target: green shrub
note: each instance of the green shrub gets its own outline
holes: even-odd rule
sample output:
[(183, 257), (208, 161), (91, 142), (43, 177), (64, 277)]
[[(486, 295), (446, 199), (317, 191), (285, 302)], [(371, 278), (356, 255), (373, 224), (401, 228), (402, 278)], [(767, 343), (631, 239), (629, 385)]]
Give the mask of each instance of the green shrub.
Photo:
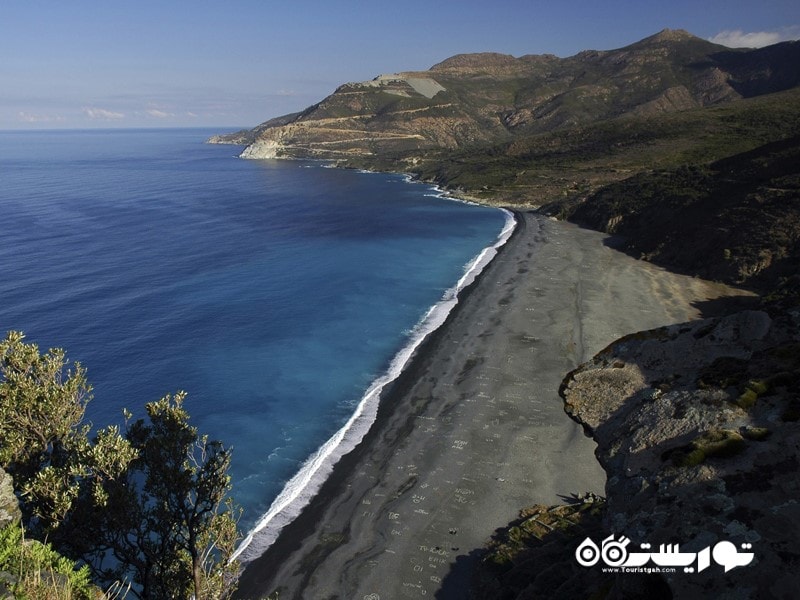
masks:
[(21, 525), (11, 524), (0, 530), (0, 572), (8, 573), (9, 588), (16, 598), (28, 600), (90, 600), (102, 597), (102, 592), (92, 584), (89, 566), (76, 567), (75, 563), (54, 551), (50, 545), (33, 540), (26, 540)]
[(759, 397), (763, 395), (769, 390), (769, 386), (764, 381), (758, 380), (750, 380), (746, 385), (743, 393), (738, 398), (735, 403), (740, 407), (744, 409), (751, 408), (755, 403)]
[(674, 450), (667, 453), (664, 458), (670, 457), (676, 466), (685, 467), (696, 466), (704, 462), (708, 457), (729, 457), (737, 454), (744, 450), (746, 443), (742, 435), (736, 431), (721, 429), (715, 429), (702, 434), (686, 446)]

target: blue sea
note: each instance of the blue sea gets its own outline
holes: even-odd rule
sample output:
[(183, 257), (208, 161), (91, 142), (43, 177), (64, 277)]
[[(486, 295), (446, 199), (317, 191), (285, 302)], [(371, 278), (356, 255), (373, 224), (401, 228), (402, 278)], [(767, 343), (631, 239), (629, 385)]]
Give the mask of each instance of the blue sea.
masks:
[(145, 403), (184, 389), (188, 394), (186, 406), (200, 431), (233, 447), (232, 494), (245, 511), (241, 522), (252, 555), (261, 551), (323, 481), (338, 457), (356, 444), (373, 419), (379, 390), (401, 370), (416, 344), (444, 319), (456, 296), (511, 232), (507, 212), (445, 199), (431, 186), (412, 183), (402, 175), (337, 170), (322, 162), (238, 160), (239, 147), (204, 144), (214, 129), (0, 132), (0, 334), (17, 329), (42, 348), (65, 347), (69, 358), (86, 366), (94, 394), (86, 416), (97, 427), (123, 422), (123, 406), (143, 417)]

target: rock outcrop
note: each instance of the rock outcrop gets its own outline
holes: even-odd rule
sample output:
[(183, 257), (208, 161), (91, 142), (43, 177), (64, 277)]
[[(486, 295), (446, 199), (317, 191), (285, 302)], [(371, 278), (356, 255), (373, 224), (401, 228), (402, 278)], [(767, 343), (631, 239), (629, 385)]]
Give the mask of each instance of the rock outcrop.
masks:
[[(772, 315), (762, 311), (747, 311), (631, 335), (616, 342), (565, 378), (561, 391), (567, 411), (598, 443), (597, 456), (608, 475), (605, 533), (624, 534), (635, 544), (679, 544), (682, 552), (698, 552), (725, 540), (755, 555), (751, 563), (727, 570), (714, 562), (701, 572), (661, 574), (675, 598), (725, 597), (734, 598), (791, 598), (797, 589), (797, 569), (800, 564), (800, 482), (797, 475), (800, 464), (800, 310), (796, 309)], [(626, 598), (633, 580), (624, 573), (617, 575), (611, 597)]]
[(0, 467), (0, 529), (11, 523), (21, 521), (21, 513), (19, 503), (14, 491), (12, 477), (4, 470)]
[[(11, 476), (4, 470), (0, 467), (0, 530), (14, 523), (19, 523), (21, 519), (21, 513), (18, 500), (13, 489), (13, 481)], [(0, 568), (0, 599), (4, 600), (14, 598), (12, 590), (17, 581), (16, 574), (5, 571)]]

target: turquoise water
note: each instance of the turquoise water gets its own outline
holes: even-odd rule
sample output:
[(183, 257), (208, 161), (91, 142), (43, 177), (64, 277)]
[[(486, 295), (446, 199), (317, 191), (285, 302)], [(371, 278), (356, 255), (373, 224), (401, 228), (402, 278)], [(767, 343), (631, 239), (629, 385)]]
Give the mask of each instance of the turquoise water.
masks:
[[(494, 243), (509, 221), (505, 212), (442, 199), (429, 186), (409, 183), (404, 177), (326, 168), (322, 163), (295, 161), (247, 161), (236, 158), (239, 147), (206, 145), (202, 141), (215, 132), (204, 130), (111, 130), (97, 131), (0, 132), (0, 330), (18, 329), (43, 348), (58, 346), (86, 367), (95, 392), (87, 416), (97, 427), (122, 420), (123, 406), (140, 416), (145, 403), (182, 389), (188, 392), (187, 407), (200, 431), (233, 446), (233, 496), (245, 509), (241, 527), (251, 529), (314, 453), (349, 421), (377, 380), (402, 368), (402, 353), (436, 324), (420, 322), (451, 291), (475, 257)], [(442, 305), (428, 317), (439, 321), (449, 305)], [(365, 429), (372, 413), (366, 409), (358, 428)]]

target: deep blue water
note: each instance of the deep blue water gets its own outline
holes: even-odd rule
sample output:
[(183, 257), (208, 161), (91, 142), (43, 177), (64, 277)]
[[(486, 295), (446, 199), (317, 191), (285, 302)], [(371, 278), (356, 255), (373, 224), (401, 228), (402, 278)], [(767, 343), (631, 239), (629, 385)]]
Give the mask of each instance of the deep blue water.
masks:
[(122, 420), (122, 407), (141, 417), (145, 403), (179, 390), (188, 391), (187, 408), (201, 431), (234, 447), (232, 472), (235, 498), (244, 508), (243, 529), (251, 527), (310, 455), (346, 422), (373, 381), (385, 372), (422, 317), (464, 273), (465, 265), (496, 239), (507, 220), (503, 212), (437, 198), (429, 186), (409, 183), (399, 175), (357, 173), (299, 161), (248, 161), (237, 159), (238, 147), (206, 145), (207, 130), (110, 130), (96, 131), (0, 132), (0, 334), (16, 328), (43, 349), (57, 345), (86, 367), (95, 395), (86, 414), (97, 427)]

